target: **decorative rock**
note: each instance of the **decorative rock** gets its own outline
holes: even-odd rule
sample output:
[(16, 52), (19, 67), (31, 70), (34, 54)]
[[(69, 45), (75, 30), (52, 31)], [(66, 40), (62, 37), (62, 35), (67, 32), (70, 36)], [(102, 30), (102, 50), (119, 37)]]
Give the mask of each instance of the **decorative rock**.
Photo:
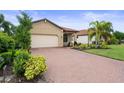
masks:
[(3, 78), (5, 77), (1, 76), (0, 78), (0, 82), (3, 82)]
[(14, 75), (9, 75), (11, 76), (6, 76), (5, 81), (6, 82), (10, 82), (14, 77)]

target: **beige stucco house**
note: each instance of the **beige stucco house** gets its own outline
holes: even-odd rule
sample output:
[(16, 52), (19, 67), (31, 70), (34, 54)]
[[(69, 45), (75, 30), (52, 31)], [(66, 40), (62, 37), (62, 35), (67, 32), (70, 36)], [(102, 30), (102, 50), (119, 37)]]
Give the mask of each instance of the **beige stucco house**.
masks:
[(69, 43), (76, 41), (76, 32), (78, 32), (78, 31), (73, 29), (62, 27), (58, 25), (47, 19), (42, 19), (40, 20), (34, 21), (33, 24), (33, 28), (31, 30), (32, 35), (31, 38), (31, 47), (33, 48), (48, 47), (59, 47), (68, 46)]
[[(76, 41), (77, 43), (88, 44), (88, 30), (86, 29), (82, 30), (80, 30), (80, 31), (76, 33), (77, 37)], [(95, 37), (93, 37), (90, 41), (89, 39), (89, 43), (93, 43), (95, 41)]]

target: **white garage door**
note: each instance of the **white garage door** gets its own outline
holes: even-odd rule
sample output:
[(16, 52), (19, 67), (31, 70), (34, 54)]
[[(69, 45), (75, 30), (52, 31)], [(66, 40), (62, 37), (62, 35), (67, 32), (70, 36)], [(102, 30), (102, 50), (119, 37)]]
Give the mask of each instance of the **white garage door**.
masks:
[(87, 44), (88, 42), (88, 36), (78, 36), (77, 41), (78, 43)]
[(32, 48), (36, 48), (45, 47), (58, 47), (58, 37), (57, 36), (43, 35), (32, 35), (31, 40), (32, 40), (31, 45)]

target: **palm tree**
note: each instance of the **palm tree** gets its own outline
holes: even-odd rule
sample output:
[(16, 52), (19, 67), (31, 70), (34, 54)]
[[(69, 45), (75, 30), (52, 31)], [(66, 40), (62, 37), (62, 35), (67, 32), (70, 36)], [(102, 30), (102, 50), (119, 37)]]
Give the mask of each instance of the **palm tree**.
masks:
[(15, 34), (14, 33), (15, 26), (11, 23), (10, 22), (5, 20), (5, 18), (3, 14), (0, 14), (0, 31), (2, 31), (8, 34), (9, 35)]
[(30, 49), (31, 41), (31, 33), (32, 23), (32, 19), (29, 15), (24, 12), (21, 12), (21, 15), (17, 16), (17, 17), (19, 24), (16, 29), (16, 36), (15, 36), (17, 48), (18, 47), (25, 49), (29, 49), (28, 50)]
[(110, 40), (110, 39), (112, 36), (113, 29), (112, 24), (111, 22), (107, 22), (103, 21), (99, 22), (100, 21), (93, 21), (95, 22), (91, 22), (89, 26), (91, 27), (88, 29), (90, 41), (95, 35), (95, 41), (97, 46), (96, 46), (97, 48), (100, 44), (100, 41), (103, 40), (106, 42), (109, 40)]
[(2, 30), (2, 26), (4, 22), (4, 17), (1, 13), (0, 16), (0, 30)]
[(110, 22), (109, 22), (102, 21), (101, 23), (103, 28), (102, 29), (102, 38), (106, 41), (104, 42), (108, 42), (112, 37), (113, 29), (112, 23)]
[(97, 46), (99, 46), (100, 42), (99, 44), (101, 35), (102, 27), (102, 26), (100, 22), (98, 21), (93, 21), (95, 22), (91, 22), (89, 26), (90, 26), (89, 31), (89, 38), (92, 39), (95, 35), (95, 41)]

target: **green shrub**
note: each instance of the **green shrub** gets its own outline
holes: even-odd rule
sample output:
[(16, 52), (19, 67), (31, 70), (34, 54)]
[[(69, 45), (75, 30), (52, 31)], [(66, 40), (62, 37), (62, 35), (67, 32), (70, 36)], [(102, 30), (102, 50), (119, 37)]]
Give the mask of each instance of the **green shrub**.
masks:
[(100, 46), (100, 48), (105, 49), (109, 48), (108, 47), (106, 42), (102, 42)]
[(31, 56), (27, 50), (23, 50), (19, 49), (21, 50), (16, 50), (15, 54), (14, 55), (15, 57), (21, 59), (28, 60)]
[(81, 45), (81, 43), (77, 43), (77, 46)]
[(117, 38), (113, 36), (109, 42), (109, 44), (119, 44), (119, 40), (117, 39), (115, 39)]
[(88, 48), (88, 45), (86, 44), (81, 44), (80, 46), (79, 44), (79, 49), (84, 49)]
[(5, 53), (1, 53), (0, 56), (0, 69), (1, 69), (6, 65), (12, 62), (13, 58), (12, 56), (12, 52), (3, 52)]
[(27, 80), (31, 80), (32, 79), (36, 76), (37, 76), (42, 73), (46, 71), (47, 67), (45, 63), (45, 61), (46, 61), (44, 57), (39, 57), (41, 56), (37, 57), (31, 57), (27, 63), (26, 61), (25, 70), (24, 76), (25, 76)]
[(89, 44), (89, 47), (93, 49), (97, 48), (96, 47), (96, 45), (94, 44)]
[(23, 76), (25, 71), (24, 66), (26, 62), (27, 62), (31, 55), (27, 52), (29, 51), (23, 50), (18, 50), (16, 51), (14, 57), (15, 55), (13, 66), (13, 71), (15, 75), (19, 76)]
[(0, 32), (0, 53), (4, 52), (8, 52), (6, 51), (13, 49), (15, 45), (15, 43), (14, 39), (6, 34), (7, 33)]

